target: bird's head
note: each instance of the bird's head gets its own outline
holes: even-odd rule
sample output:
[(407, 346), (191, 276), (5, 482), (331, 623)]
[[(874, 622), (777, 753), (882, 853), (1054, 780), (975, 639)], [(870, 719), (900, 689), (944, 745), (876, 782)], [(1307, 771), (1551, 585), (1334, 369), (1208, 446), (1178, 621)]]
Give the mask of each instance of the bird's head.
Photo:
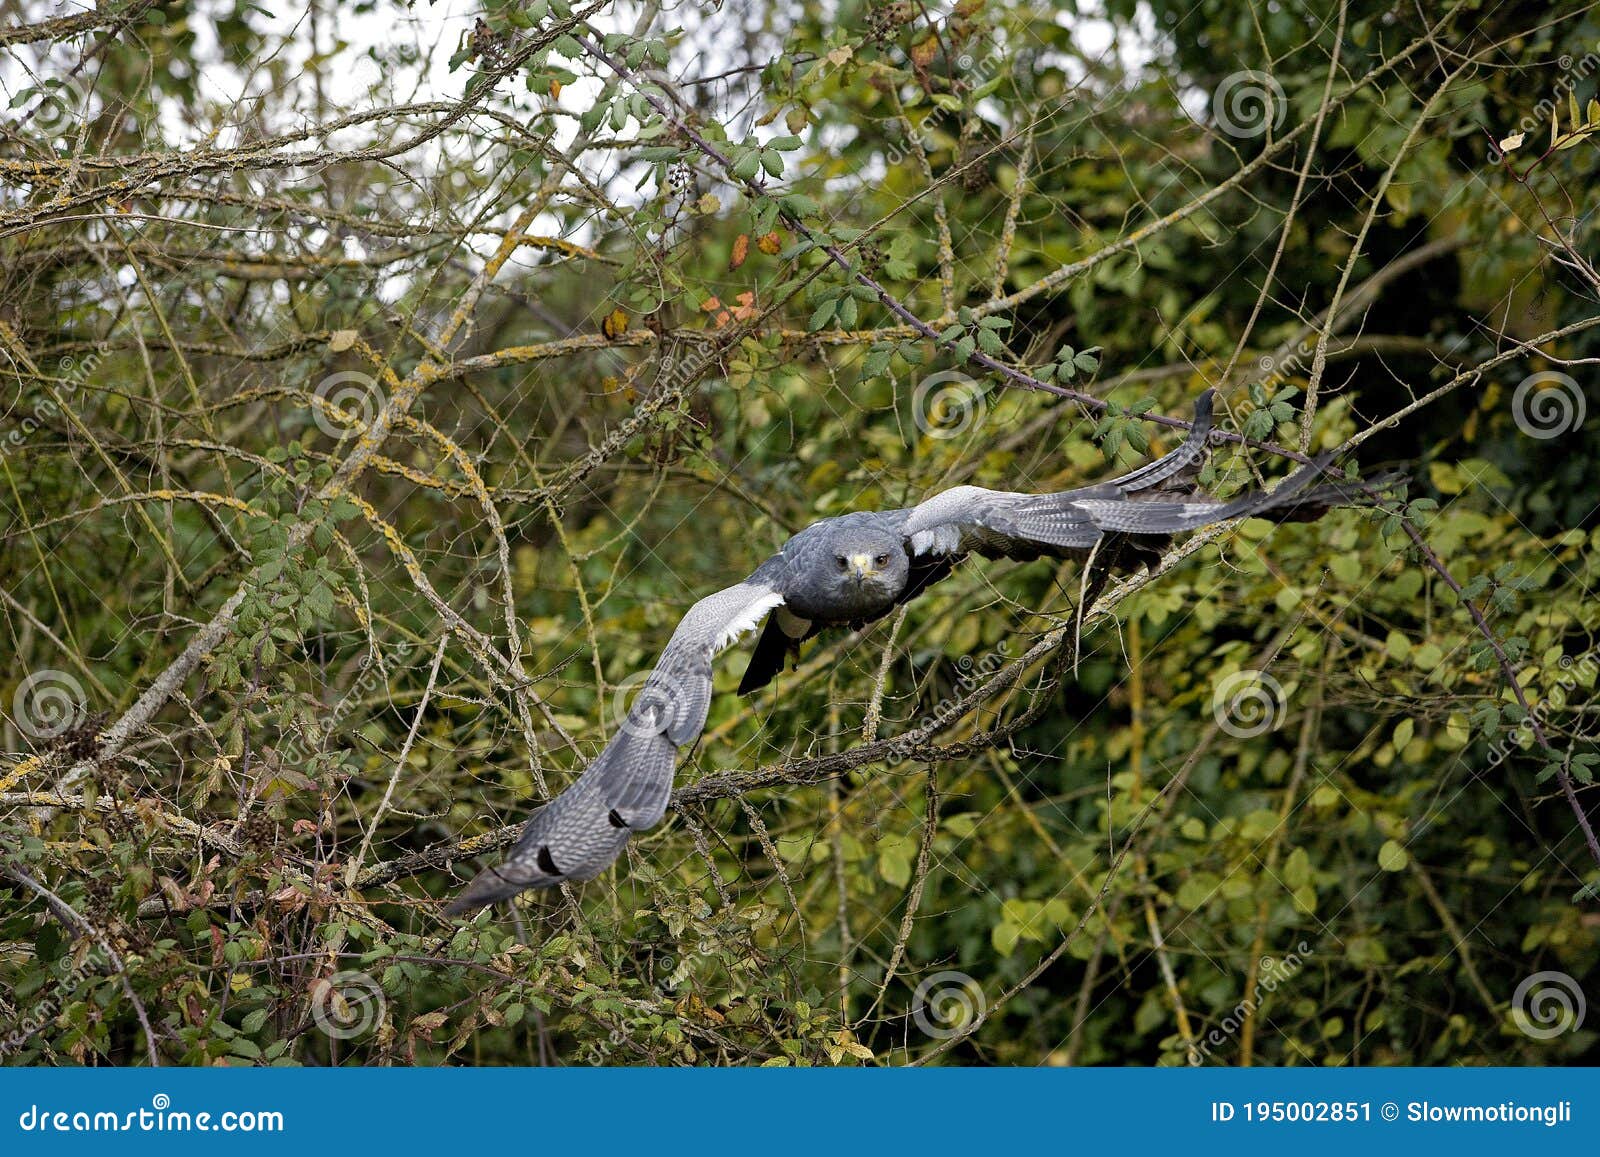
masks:
[(899, 535), (864, 527), (843, 528), (833, 537), (827, 558), (834, 583), (841, 588), (865, 588), (895, 594), (904, 587), (909, 567), (909, 560)]

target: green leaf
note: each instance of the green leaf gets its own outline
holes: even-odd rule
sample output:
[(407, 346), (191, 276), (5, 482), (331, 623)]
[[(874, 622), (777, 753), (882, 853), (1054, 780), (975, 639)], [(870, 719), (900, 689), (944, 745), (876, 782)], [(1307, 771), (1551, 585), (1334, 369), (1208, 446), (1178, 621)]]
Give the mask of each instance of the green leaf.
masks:
[(1414, 723), (1412, 719), (1406, 717), (1396, 726), (1392, 735), (1392, 744), (1397, 752), (1403, 752), (1412, 740), (1414, 731)]
[(884, 881), (897, 888), (904, 888), (911, 882), (912, 862), (909, 856), (902, 853), (901, 852), (880, 854), (878, 866), (880, 875)]
[(1384, 871), (1397, 872), (1404, 870), (1409, 865), (1410, 859), (1408, 851), (1397, 841), (1391, 839), (1384, 842), (1378, 853), (1378, 864)]
[(787, 194), (780, 199), (780, 203), (783, 210), (787, 215), (796, 220), (815, 216), (820, 213), (821, 207), (815, 200), (802, 194)]
[(862, 372), (864, 376), (870, 377), (879, 375), (885, 370), (893, 357), (894, 351), (892, 346), (874, 345), (863, 360), (862, 367)]
[(1425, 671), (1431, 671), (1438, 667), (1443, 658), (1443, 651), (1437, 644), (1427, 643), (1416, 648), (1412, 654), (1412, 662), (1419, 669)]

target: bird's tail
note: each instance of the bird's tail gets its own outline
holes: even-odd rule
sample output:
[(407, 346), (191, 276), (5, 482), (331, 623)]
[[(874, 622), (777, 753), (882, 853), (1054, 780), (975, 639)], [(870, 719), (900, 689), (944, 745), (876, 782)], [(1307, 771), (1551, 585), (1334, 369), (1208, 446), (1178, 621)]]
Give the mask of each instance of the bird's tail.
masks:
[(790, 657), (798, 655), (801, 640), (790, 637), (782, 628), (779, 615), (775, 613), (770, 615), (754, 649), (737, 691), (738, 695), (747, 696), (767, 685), (782, 672)]

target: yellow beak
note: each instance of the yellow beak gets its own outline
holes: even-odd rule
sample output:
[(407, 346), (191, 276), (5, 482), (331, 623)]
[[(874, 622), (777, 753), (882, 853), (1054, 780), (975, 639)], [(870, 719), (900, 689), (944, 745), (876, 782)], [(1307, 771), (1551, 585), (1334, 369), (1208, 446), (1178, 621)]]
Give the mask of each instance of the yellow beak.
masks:
[(857, 577), (864, 578), (875, 573), (872, 556), (864, 554), (857, 554), (849, 556), (849, 564), (852, 571)]

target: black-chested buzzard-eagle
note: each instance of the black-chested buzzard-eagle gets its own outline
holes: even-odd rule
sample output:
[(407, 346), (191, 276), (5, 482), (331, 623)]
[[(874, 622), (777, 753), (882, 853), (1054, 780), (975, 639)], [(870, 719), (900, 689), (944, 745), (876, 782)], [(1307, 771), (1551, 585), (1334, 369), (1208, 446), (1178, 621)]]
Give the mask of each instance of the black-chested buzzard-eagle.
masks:
[(856, 626), (881, 618), (948, 574), (970, 552), (987, 558), (1096, 557), (1111, 542), (1124, 562), (1154, 564), (1169, 535), (1236, 518), (1261, 517), (1277, 522), (1313, 520), (1332, 506), (1372, 501), (1373, 485), (1318, 480), (1326, 461), (1302, 467), (1270, 492), (1253, 491), (1223, 503), (1192, 487), (1207, 450), (1212, 412), (1211, 390), (1198, 399), (1191, 433), (1180, 448), (1124, 476), (1077, 490), (1032, 495), (957, 485), (909, 509), (854, 512), (820, 521), (796, 534), (741, 582), (701, 599), (686, 613), (611, 741), (572, 785), (533, 815), (506, 861), (479, 873), (446, 911), (465, 913), (533, 888), (593, 878), (615, 860), (632, 834), (656, 826), (669, 804), (677, 749), (699, 736), (708, 714), (714, 655), (769, 616), (738, 691), (746, 695), (772, 681), (801, 641), (830, 626)]

